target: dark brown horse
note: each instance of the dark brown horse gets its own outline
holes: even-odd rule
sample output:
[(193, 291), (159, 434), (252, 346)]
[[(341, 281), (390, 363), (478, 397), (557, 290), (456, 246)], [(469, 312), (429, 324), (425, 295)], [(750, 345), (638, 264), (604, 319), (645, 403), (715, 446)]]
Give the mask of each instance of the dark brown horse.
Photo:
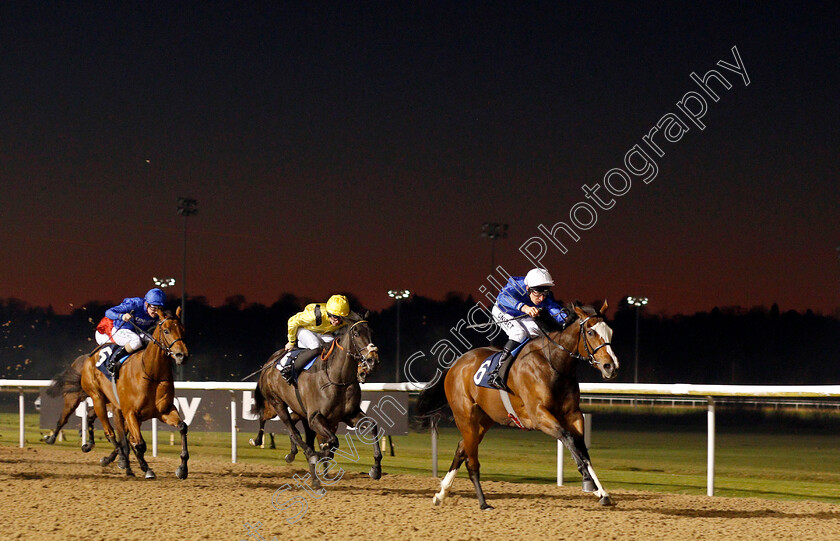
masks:
[[(607, 308), (606, 300), (600, 311), (577, 303), (568, 307), (577, 316), (564, 330), (541, 317), (537, 319), (545, 330), (543, 335), (526, 343), (512, 367), (508, 377), (509, 399), (514, 412), (525, 429), (541, 431), (563, 442), (570, 451), (583, 478), (584, 492), (595, 492), (602, 505), (611, 505), (610, 496), (603, 488), (595, 475), (584, 440), (584, 420), (579, 406), (580, 394), (576, 373), (577, 359), (585, 359), (608, 380), (617, 377), (618, 361), (610, 346), (612, 331), (607, 325), (603, 315)], [(448, 494), (460, 466), (466, 459), (469, 476), (473, 483), (481, 509), (490, 509), (480, 485), (479, 445), (487, 431), (496, 423), (508, 426), (516, 426), (502, 401), (502, 391), (476, 386), (473, 378), (486, 359), (497, 350), (490, 348), (481, 348), (469, 351), (456, 360), (446, 374), (420, 394), (417, 406), (418, 415), (423, 416), (445, 407), (447, 401), (453, 413), (456, 424), (462, 435), (449, 471), (441, 482), (441, 490), (432, 498), (435, 505), (441, 505)]]
[[(142, 469), (148, 478), (154, 478), (155, 474), (149, 467), (144, 457), (146, 444), (140, 431), (141, 423), (146, 420), (156, 418), (178, 429), (181, 435), (181, 462), (175, 474), (180, 479), (185, 479), (188, 474), (187, 426), (182, 420), (174, 404), (173, 361), (179, 366), (188, 359), (188, 350), (183, 341), (183, 328), (178, 318), (180, 307), (174, 316), (168, 311), (156, 325), (152, 337), (152, 342), (144, 349), (130, 355), (121, 368), (119, 378), (114, 385), (97, 367), (105, 358), (99, 359), (99, 348), (85, 358), (81, 373), (81, 387), (93, 400), (95, 412), (103, 426), (106, 437), (126, 460), (126, 475), (133, 475), (128, 464), (129, 442)], [(118, 427), (124, 422), (128, 440), (116, 437), (107, 415), (107, 404), (115, 406), (115, 423)]]
[[(275, 367), (275, 361), (285, 352), (277, 351), (263, 367), (255, 392), (255, 404), (252, 412), (262, 417), (269, 407), (279, 416), (289, 432), (294, 451), (285, 457), (287, 461), (293, 461), (297, 447), (302, 448), (308, 460), (313, 486), (317, 488), (320, 484), (315, 472), (315, 465), (319, 458), (331, 457), (340, 444), (335, 432), (341, 421), (353, 428), (365, 416), (361, 408), (361, 389), (359, 384), (374, 368), (379, 361), (377, 348), (372, 342), (368, 322), (355, 314), (351, 314), (350, 323), (337, 331), (337, 335), (327, 351), (317, 358), (312, 369), (300, 373), (296, 387), (289, 385)], [(375, 479), (381, 478), (381, 453), (378, 444), (374, 443), (374, 464), (368, 474)], [(298, 419), (302, 419), (308, 442), (304, 442), (295, 424)], [(315, 435), (321, 441), (318, 452), (313, 448)], [(371, 432), (378, 435), (378, 427), (374, 424)]]

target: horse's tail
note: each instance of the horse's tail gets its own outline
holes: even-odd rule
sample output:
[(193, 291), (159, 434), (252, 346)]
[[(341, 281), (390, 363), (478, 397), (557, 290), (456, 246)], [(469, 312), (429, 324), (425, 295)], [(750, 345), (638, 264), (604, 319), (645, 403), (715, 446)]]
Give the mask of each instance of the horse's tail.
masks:
[[(84, 361), (84, 356), (80, 356), (75, 361), (53, 380), (46, 390), (47, 396), (56, 397), (68, 393), (82, 391), (81, 382), (81, 366)], [(82, 362), (78, 362), (81, 358)]]
[(250, 415), (256, 415), (261, 419), (265, 408), (265, 398), (260, 389), (260, 385), (258, 381), (254, 394), (254, 403), (251, 408)]
[(448, 406), (448, 402), (445, 392), (445, 378), (448, 371), (441, 374), (437, 381), (433, 384), (427, 387), (419, 394), (415, 408), (415, 413), (417, 417), (430, 417), (439, 412)]

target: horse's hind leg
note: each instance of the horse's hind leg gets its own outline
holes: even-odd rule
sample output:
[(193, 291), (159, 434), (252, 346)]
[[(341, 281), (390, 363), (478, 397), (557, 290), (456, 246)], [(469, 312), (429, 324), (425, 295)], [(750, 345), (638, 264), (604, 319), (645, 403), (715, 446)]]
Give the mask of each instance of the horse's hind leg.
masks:
[(441, 491), (434, 496), (433, 502), (436, 506), (442, 504), (448, 494), (458, 470), (463, 462), (466, 461), (469, 476), (474, 485), (481, 510), (494, 508), (487, 503), (480, 482), (480, 463), (478, 459), (478, 447), (487, 431), (494, 424), (493, 420), (481, 412), (481, 418), (477, 420), (475, 411), (465, 427), (457, 423), (462, 435), (462, 439), (459, 444), (449, 470), (441, 483)]
[[(128, 456), (130, 452), (125, 438), (118, 438), (115, 434), (108, 417), (108, 410), (103, 396), (100, 395), (95, 397), (91, 396), (93, 401), (93, 405), (96, 416), (100, 419), (106, 439), (110, 442), (125, 460), (126, 465), (125, 472), (126, 476), (135, 476), (131, 470)], [(115, 409), (114, 412), (115, 418), (119, 416), (120, 412)]]
[[(284, 458), (286, 462), (290, 464), (293, 463), (298, 452), (298, 447), (290, 434), (289, 438), (290, 442), (290, 451)], [(311, 449), (314, 444), (314, 433), (305, 421), (303, 423), (307, 444)], [(290, 417), (292, 423), (295, 423), (302, 418), (295, 413), (292, 413)], [(273, 444), (273, 434), (271, 437)]]
[[(130, 447), (126, 438), (125, 429), (122, 419), (118, 411), (114, 411), (114, 426), (117, 440), (121, 443), (121, 447), (126, 449), (129, 453)], [(125, 470), (127, 466), (127, 456), (118, 453), (118, 449), (116, 447), (110, 454), (100, 460), (100, 465), (104, 467), (112, 463), (119, 454), (118, 468)], [(92, 415), (88, 422), (89, 436), (89, 440), (93, 439), (92, 421), (96, 418)]]
[(262, 418), (260, 420), (259, 430), (256, 438), (249, 439), (249, 444), (252, 446), (259, 447), (263, 445), (264, 428), (266, 420)]
[(64, 404), (62, 412), (52, 433), (44, 438), (45, 443), (50, 444), (54, 444), (57, 436), (62, 428), (67, 422), (70, 416), (79, 404), (87, 396), (83, 393), (79, 392), (77, 393), (68, 393), (64, 395)]

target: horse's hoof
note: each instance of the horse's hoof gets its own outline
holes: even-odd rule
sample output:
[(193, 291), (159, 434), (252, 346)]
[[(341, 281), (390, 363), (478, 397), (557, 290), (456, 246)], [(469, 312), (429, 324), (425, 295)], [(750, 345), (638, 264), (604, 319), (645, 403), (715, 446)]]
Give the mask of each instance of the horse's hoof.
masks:
[(480, 506), (482, 510), (490, 510), (494, 509), (494, 507), (486, 503), (484, 503), (484, 504)]
[(295, 455), (291, 454), (287, 454), (285, 457), (285, 461), (290, 464), (294, 462), (295, 458)]
[(81, 448), (82, 452), (87, 453), (91, 451), (94, 447), (94, 443), (88, 442), (81, 446)]
[(609, 506), (613, 505), (611, 498), (607, 495), (603, 496), (599, 499), (599, 501), (600, 505), (605, 506)]
[(187, 466), (179, 466), (176, 470), (175, 474), (177, 478), (182, 480), (187, 478), (188, 474), (188, 470)]
[(441, 506), (443, 502), (443, 498), (440, 497), (436, 494), (433, 498), (433, 505), (436, 506)]
[(100, 459), (100, 466), (105, 467), (109, 465), (112, 461), (109, 456), (105, 456)]
[(156, 479), (156, 476), (152, 470), (148, 470), (145, 475), (145, 478), (148, 479)]
[(118, 468), (124, 471), (127, 467), (127, 463), (126, 459), (121, 456), (118, 461)]
[(135, 474), (130, 470), (126, 470), (125, 474), (126, 474), (127, 477), (135, 477)]
[(45, 443), (50, 445), (54, 444), (54, 443), (56, 439), (55, 435), (49, 435), (44, 437), (44, 441)]
[(374, 466), (370, 469), (369, 474), (370, 478), (376, 480), (380, 479), (382, 474), (381, 467)]
[(596, 485), (593, 480), (589, 479), (583, 481), (582, 488), (583, 492), (588, 493), (596, 492), (597, 488)]
[(260, 443), (258, 443), (252, 438), (253, 439), (249, 439), (249, 443), (251, 446), (258, 447), (260, 446)]

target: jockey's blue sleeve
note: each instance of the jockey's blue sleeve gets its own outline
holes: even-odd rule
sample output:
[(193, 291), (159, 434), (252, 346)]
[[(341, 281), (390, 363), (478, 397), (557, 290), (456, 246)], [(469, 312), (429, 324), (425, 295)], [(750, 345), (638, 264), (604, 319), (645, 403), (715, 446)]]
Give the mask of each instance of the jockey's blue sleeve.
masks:
[(508, 282), (501, 290), (496, 300), (497, 304), (504, 312), (509, 314), (521, 312), (521, 309), (524, 303), (529, 300), (527, 297), (527, 289), (524, 283), (524, 277), (511, 277)]

